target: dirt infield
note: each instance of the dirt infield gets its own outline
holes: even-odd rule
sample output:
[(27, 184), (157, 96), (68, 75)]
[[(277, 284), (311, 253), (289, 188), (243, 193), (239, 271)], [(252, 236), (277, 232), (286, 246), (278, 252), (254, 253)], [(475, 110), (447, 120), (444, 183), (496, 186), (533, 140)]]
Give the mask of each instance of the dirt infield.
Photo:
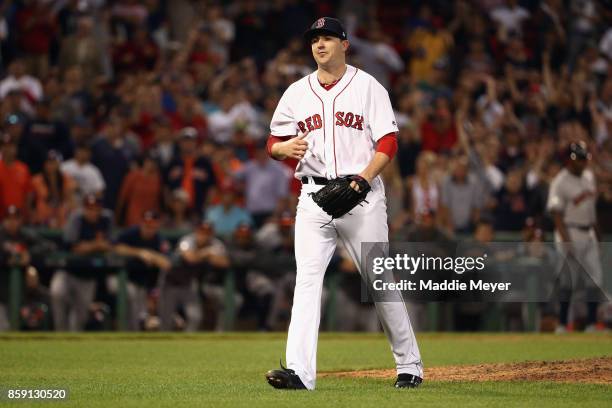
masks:
[[(425, 369), (425, 377), (427, 381), (455, 381), (462, 382), (469, 381), (473, 382), (490, 381), (544, 381), (574, 383), (612, 384), (612, 357), (601, 357), (597, 358), (556, 361), (529, 361), (525, 362), (450, 366), (433, 367)], [(331, 372), (321, 373), (321, 376), (351, 377), (392, 378), (396, 375), (395, 370), (364, 370), (360, 371)]]

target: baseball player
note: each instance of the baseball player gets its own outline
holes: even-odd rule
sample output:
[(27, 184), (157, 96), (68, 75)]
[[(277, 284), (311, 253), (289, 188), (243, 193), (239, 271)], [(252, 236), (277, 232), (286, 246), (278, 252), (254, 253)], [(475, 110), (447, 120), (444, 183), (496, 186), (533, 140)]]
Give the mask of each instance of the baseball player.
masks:
[[(596, 222), (596, 201), (597, 193), (594, 175), (592, 171), (586, 168), (590, 157), (586, 143), (582, 142), (571, 143), (568, 148), (565, 168), (560, 171), (551, 182), (548, 198), (547, 207), (554, 220), (556, 246), (562, 255), (562, 268), (568, 268), (569, 276), (567, 274), (560, 276), (561, 300), (559, 322), (556, 333), (564, 333), (568, 322), (569, 300), (572, 285), (568, 278), (574, 281), (581, 280), (585, 282), (585, 289), (592, 292), (586, 295), (592, 300), (602, 286), (602, 271), (599, 253), (599, 245), (600, 235)], [(587, 305), (587, 330), (591, 331), (595, 327), (598, 302), (589, 301)]]
[[(297, 272), (291, 320), (288, 332), (286, 355), (287, 367), (269, 371), (265, 376), (274, 388), (314, 390), (316, 377), (316, 356), (324, 274), (336, 247), (338, 237), (361, 272), (361, 242), (388, 242), (387, 211), (383, 184), (379, 175), (397, 151), (396, 133), (398, 129), (387, 91), (370, 75), (346, 63), (346, 55), (349, 45), (345, 29), (339, 20), (327, 16), (315, 21), (303, 37), (310, 45), (318, 69), (289, 86), (281, 98), (271, 121), (271, 134), (268, 141), (268, 152), (275, 160), (298, 159), (294, 176), (303, 183), (297, 208), (295, 230), (295, 252)], [(419, 350), (406, 308), (402, 301), (390, 302), (376, 302), (377, 311), (395, 358), (398, 376), (394, 386), (401, 388), (415, 388), (422, 382), (423, 368)], [(367, 194), (367, 199), (342, 216), (332, 217), (315, 202), (315, 194), (330, 185), (346, 179), (352, 180), (345, 188), (360, 194)]]

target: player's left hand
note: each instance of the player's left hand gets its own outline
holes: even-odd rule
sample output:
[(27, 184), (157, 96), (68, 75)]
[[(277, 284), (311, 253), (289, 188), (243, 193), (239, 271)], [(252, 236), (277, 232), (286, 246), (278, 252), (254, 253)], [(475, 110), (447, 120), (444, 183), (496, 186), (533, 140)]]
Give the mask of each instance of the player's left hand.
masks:
[[(355, 191), (360, 192), (360, 188), (358, 183), (354, 181), (353, 180), (350, 184), (350, 187), (354, 189)], [(369, 183), (371, 186), (371, 179), (362, 174), (358, 175), (362, 177)]]

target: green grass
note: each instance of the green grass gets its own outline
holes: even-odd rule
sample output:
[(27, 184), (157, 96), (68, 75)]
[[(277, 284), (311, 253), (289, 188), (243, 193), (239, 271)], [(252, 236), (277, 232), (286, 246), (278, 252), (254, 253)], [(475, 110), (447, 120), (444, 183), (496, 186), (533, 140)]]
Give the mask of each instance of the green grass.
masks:
[[(203, 334), (193, 335), (171, 334), (110, 334), (18, 334), (0, 335), (0, 388), (16, 387), (27, 388), (67, 387), (70, 391), (69, 400), (51, 405), (66, 407), (279, 407), (293, 406), (350, 407), (451, 406), (489, 407), (494, 406), (610, 406), (612, 387), (602, 385), (529, 382), (467, 383), (425, 382), (419, 390), (396, 390), (391, 387), (392, 380), (336, 378), (320, 378), (315, 392), (291, 392), (274, 390), (266, 384), (263, 375), (268, 369), (277, 367), (279, 358), (284, 355), (285, 334)], [(551, 335), (439, 334), (418, 335), (424, 362), (428, 366), (533, 360), (554, 360), (612, 355), (612, 336), (576, 334), (560, 337)], [(323, 371), (394, 367), (387, 342), (382, 335), (366, 335), (322, 334), (319, 344), (319, 369)], [(32, 406), (28, 403), (4, 403), (8, 406)]]

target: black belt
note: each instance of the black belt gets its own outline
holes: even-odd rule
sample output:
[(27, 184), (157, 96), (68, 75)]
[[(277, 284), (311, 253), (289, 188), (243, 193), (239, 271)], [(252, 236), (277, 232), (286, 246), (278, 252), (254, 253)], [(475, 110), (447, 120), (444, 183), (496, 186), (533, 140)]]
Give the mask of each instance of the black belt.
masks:
[(583, 231), (590, 231), (592, 227), (591, 225), (584, 225), (568, 224), (567, 227), (570, 228), (577, 229)]
[(311, 177), (305, 176), (301, 177), (301, 182), (305, 184), (309, 184), (312, 180), (314, 184), (321, 185), (325, 185), (331, 180), (321, 177), (309, 176)]

